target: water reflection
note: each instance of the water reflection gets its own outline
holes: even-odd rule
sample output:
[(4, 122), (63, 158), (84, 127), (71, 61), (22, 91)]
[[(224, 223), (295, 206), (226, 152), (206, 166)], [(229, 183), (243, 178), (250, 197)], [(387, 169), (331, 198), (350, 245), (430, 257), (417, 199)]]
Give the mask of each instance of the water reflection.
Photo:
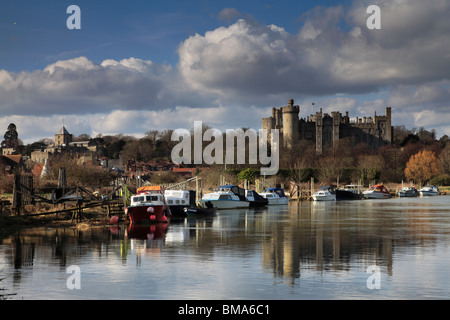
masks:
[[(430, 256), (438, 260), (442, 269), (438, 270), (435, 277), (447, 279), (450, 225), (450, 196), (436, 199), (402, 199), (324, 202), (302, 202), (281, 206), (233, 211), (221, 211), (216, 217), (202, 218), (186, 218), (166, 224), (134, 228), (121, 227), (95, 228), (83, 230), (68, 228), (64, 229), (38, 228), (23, 230), (14, 235), (3, 238), (0, 243), (0, 271), (11, 277), (6, 282), (26, 297), (28, 288), (34, 282), (44, 281), (51, 273), (58, 272), (63, 279), (66, 267), (73, 264), (82, 264), (94, 269), (107, 267), (119, 274), (129, 272), (128, 268), (144, 268), (145, 264), (156, 263), (176, 278), (176, 287), (190, 287), (192, 268), (211, 264), (210, 278), (220, 276), (230, 282), (237, 281), (230, 275), (213, 272), (226, 266), (230, 269), (238, 268), (241, 264), (248, 268), (244, 281), (254, 281), (241, 286), (255, 286), (264, 282), (266, 286), (277, 286), (276, 282), (267, 283), (267, 274), (273, 279), (280, 279), (294, 289), (302, 279), (333, 276), (334, 280), (366, 277), (365, 271), (368, 266), (378, 265), (394, 287), (396, 276), (400, 279), (398, 266), (406, 260), (410, 264), (405, 268), (423, 267), (421, 260), (407, 260), (419, 249), (423, 258)], [(448, 285), (439, 295), (450, 296)], [(283, 292), (279, 298), (291, 297), (292, 292)], [(40, 292), (42, 297), (52, 296), (54, 292)], [(436, 257), (436, 251), (447, 253), (445, 257)], [(173, 298), (164, 294), (158, 298)], [(311, 283), (312, 291), (316, 282)], [(121, 265), (125, 269), (115, 269)], [(183, 265), (188, 260), (190, 265)], [(391, 288), (394, 298), (396, 293)]]

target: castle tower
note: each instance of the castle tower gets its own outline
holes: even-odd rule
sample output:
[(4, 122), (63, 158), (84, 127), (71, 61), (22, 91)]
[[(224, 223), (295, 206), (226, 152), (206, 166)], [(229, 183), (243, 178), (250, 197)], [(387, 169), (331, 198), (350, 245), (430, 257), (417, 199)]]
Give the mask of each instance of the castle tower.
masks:
[(322, 154), (323, 150), (323, 119), (322, 108), (320, 108), (320, 112), (316, 112), (315, 118), (316, 134), (316, 150), (317, 154)]
[(339, 141), (340, 137), (340, 132), (341, 114), (338, 112), (332, 112), (332, 145), (335, 146), (336, 146)]
[(298, 135), (299, 127), (298, 125), (299, 121), (299, 116), (300, 106), (294, 106), (294, 100), (290, 99), (288, 105), (282, 108), (283, 126), (283, 139), (285, 147), (290, 148), (292, 147), (294, 142), (296, 142), (299, 138), (299, 133)]
[(386, 122), (385, 139), (388, 143), (390, 145), (392, 144), (393, 138), (393, 134), (391, 118), (391, 107), (386, 107), (386, 117), (387, 121)]

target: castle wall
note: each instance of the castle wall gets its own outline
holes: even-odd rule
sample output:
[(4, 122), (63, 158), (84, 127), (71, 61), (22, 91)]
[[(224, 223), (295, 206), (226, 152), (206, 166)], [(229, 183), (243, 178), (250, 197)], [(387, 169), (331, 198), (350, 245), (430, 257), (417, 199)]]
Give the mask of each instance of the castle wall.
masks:
[(322, 153), (324, 148), (336, 145), (341, 139), (350, 138), (353, 144), (366, 143), (373, 148), (377, 148), (386, 143), (391, 144), (393, 139), (393, 132), (391, 120), (391, 107), (386, 107), (386, 115), (370, 117), (357, 118), (356, 121), (351, 121), (347, 111), (345, 117), (339, 112), (332, 112), (331, 115), (322, 112), (322, 109), (314, 115), (312, 115), (306, 119), (298, 119), (300, 107), (294, 105), (294, 100), (290, 99), (288, 105), (278, 109), (272, 108), (272, 117), (262, 119), (262, 127), (268, 130), (269, 134), (271, 129), (279, 129), (286, 147), (291, 147), (297, 141), (303, 139), (309, 140), (315, 143), (317, 153)]

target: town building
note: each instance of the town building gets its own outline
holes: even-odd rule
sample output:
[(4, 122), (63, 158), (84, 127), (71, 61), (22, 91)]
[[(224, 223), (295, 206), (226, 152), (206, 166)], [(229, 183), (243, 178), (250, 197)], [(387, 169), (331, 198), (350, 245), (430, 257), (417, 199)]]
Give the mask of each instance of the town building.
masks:
[(284, 146), (289, 149), (298, 141), (303, 139), (313, 141), (315, 144), (317, 153), (321, 154), (326, 147), (335, 146), (339, 140), (346, 138), (350, 138), (353, 145), (364, 143), (375, 149), (384, 144), (391, 144), (393, 140), (393, 129), (391, 119), (391, 108), (387, 106), (385, 115), (377, 115), (375, 112), (373, 117), (369, 116), (351, 119), (347, 111), (344, 116), (339, 112), (335, 111), (330, 114), (322, 112), (322, 108), (317, 112), (305, 118), (299, 118), (300, 108), (298, 105), (294, 105), (294, 100), (290, 99), (287, 106), (272, 109), (272, 116), (267, 118), (262, 118), (262, 129), (266, 129), (269, 135), (273, 129), (278, 129)]
[(89, 142), (91, 141), (73, 141), (73, 135), (69, 133), (67, 129), (63, 126), (56, 135), (55, 133), (54, 144), (50, 145), (43, 149), (32, 151), (30, 157), (33, 162), (38, 163), (43, 163), (47, 160), (52, 156), (58, 154), (67, 153), (76, 154), (80, 155), (88, 153), (94, 153), (98, 151), (98, 146), (94, 143)]

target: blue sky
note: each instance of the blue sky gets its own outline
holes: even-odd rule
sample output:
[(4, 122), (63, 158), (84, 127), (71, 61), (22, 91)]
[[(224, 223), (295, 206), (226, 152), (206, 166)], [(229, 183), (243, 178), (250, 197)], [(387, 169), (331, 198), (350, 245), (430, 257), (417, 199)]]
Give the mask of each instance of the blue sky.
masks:
[[(21, 139), (26, 143), (53, 136), (63, 123), (72, 134), (133, 134), (139, 136), (152, 129), (160, 130), (193, 127), (193, 121), (200, 121), (219, 129), (245, 127), (260, 128), (261, 118), (269, 116), (271, 108), (285, 105), (291, 97), (301, 107), (300, 116), (306, 117), (320, 107), (326, 112), (349, 111), (351, 117), (382, 114), (387, 106), (392, 107), (394, 124), (402, 124), (409, 128), (437, 129), (438, 135), (450, 134), (449, 111), (450, 41), (449, 2), (444, 0), (421, 1), (417, 0), (329, 1), (216, 1), (81, 1), (41, 1), (20, 0), (0, 2), (0, 130), (11, 122), (16, 124)], [(366, 9), (371, 3), (381, 7), (381, 30), (368, 30)], [(67, 7), (74, 4), (81, 8), (81, 30), (70, 30), (66, 28)]]

